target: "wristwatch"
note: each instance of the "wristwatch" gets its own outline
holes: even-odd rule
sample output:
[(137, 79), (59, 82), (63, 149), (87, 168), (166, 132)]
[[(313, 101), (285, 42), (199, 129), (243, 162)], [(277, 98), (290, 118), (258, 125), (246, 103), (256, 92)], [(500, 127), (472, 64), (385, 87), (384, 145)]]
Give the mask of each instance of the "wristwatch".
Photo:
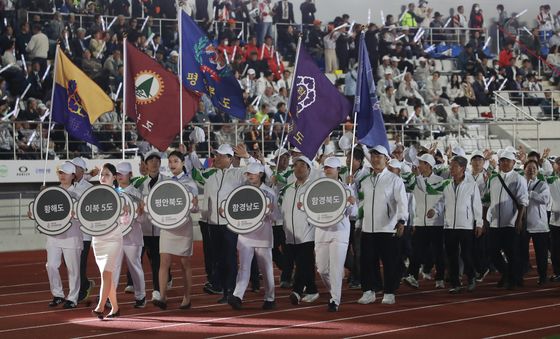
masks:
[(402, 219), (401, 219), (396, 222), (404, 225), (406, 224), (406, 221)]

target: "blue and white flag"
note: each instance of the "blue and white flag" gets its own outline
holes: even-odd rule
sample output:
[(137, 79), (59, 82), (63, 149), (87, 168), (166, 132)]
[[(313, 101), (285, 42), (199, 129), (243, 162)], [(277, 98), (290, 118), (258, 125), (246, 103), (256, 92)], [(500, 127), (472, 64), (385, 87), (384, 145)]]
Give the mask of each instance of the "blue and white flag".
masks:
[(376, 93), (376, 89), (373, 77), (372, 70), (364, 37), (362, 33), (360, 38), (357, 85), (354, 106), (354, 111), (357, 113), (356, 118), (357, 125), (356, 136), (359, 142), (369, 147), (373, 147), (377, 145), (383, 145), (388, 151), (390, 150), (383, 118), (379, 102)]

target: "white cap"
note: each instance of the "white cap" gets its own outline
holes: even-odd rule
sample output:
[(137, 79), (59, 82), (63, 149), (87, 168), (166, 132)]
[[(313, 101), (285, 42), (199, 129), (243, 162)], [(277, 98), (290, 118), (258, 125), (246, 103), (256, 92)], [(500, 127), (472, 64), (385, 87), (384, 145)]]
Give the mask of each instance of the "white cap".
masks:
[(132, 167), (130, 163), (131, 162), (121, 162), (117, 164), (116, 168), (116, 172), (124, 175), (128, 174), (132, 172)]
[(395, 159), (391, 159), (388, 163), (388, 167), (389, 166), (393, 168), (401, 169), (402, 168), (402, 164), (399, 160)]
[(289, 154), (288, 150), (284, 149), (286, 148), (283, 148), (283, 147), (279, 149), (273, 152), (275, 153), (273, 154), (274, 158), (280, 157), (281, 156), (285, 154)]
[(436, 103), (433, 103), (433, 102), (429, 104), (428, 107), (431, 108), (436, 106)]
[(452, 153), (455, 155), (459, 156), (466, 157), (466, 153), (465, 153), (464, 149), (459, 146), (455, 146), (454, 148), (453, 146)]
[(170, 56), (173, 56), (171, 57), (175, 56), (179, 56), (179, 53), (177, 51), (172, 51), (170, 54)]
[(386, 69), (384, 72), (385, 75), (392, 75), (393, 73), (394, 72), (390, 69)]
[(342, 166), (340, 159), (336, 157), (328, 157), (324, 162), (324, 167), (337, 168), (343, 167)]
[(394, 56), (391, 58), (391, 61), (394, 61), (399, 62), (400, 60), (398, 57)]
[(462, 107), (456, 103), (453, 103), (451, 106), (451, 108), (455, 108)]
[(471, 153), (471, 159), (478, 156), (484, 158), (484, 156), (483, 152), (479, 150), (476, 150)]
[(420, 162), (421, 161), (428, 163), (431, 167), (434, 167), (436, 163), (434, 157), (430, 154), (426, 153), (421, 156), (417, 158)]
[(234, 156), (234, 152), (232, 147), (228, 144), (224, 144), (220, 145), (216, 152), (219, 154), (223, 155), (227, 155)]
[(74, 174), (75, 172), (75, 166), (70, 162), (66, 162), (60, 166), (58, 170), (59, 172), (63, 172), (67, 174)]
[(514, 154), (518, 153), (516, 152), (518, 151), (514, 148), (516, 147), (511, 146), (507, 146), (504, 150), (504, 151), (508, 151)]
[(144, 156), (145, 161), (147, 161), (152, 158), (156, 157), (161, 160), (162, 157), (160, 152), (156, 150), (154, 150), (149, 152)]
[(409, 26), (401, 26), (401, 30), (409, 30)]
[(306, 163), (309, 167), (310, 168), (312, 168), (312, 161), (308, 158), (306, 156), (302, 155), (294, 159), (294, 163), (298, 161), (302, 161)]
[(346, 133), (339, 139), (338, 144), (339, 148), (343, 151), (347, 151), (351, 149), (352, 147), (352, 134), (350, 133)]
[(265, 172), (264, 171), (264, 166), (261, 164), (257, 162), (253, 162), (255, 163), (250, 163), (246, 168), (245, 173), (257, 174)]
[(247, 74), (251, 74), (255, 75), (256, 73), (256, 72), (253, 68), (249, 68), (251, 69), (248, 69)]
[(503, 150), (499, 156), (499, 159), (505, 158), (506, 159), (513, 160), (515, 161), (516, 159), (515, 154), (513, 152), (506, 150)]
[(383, 56), (382, 60), (390, 60), (390, 56), (388, 55), (384, 55), (386, 56)]
[(425, 62), (428, 60), (424, 57), (421, 57), (417, 60), (420, 62)]
[(293, 148), (289, 151), (292, 153), (302, 153), (301, 150), (300, 150), (296, 147)]
[(384, 146), (380, 145), (377, 145), (369, 150), (369, 154), (370, 153), (374, 151), (380, 154), (382, 154), (386, 156), (387, 158), (391, 158), (390, 157), (387, 150)]
[(82, 168), (85, 171), (87, 168), (86, 162), (80, 157), (75, 157), (70, 161), (68, 161), (74, 165), (74, 166)]

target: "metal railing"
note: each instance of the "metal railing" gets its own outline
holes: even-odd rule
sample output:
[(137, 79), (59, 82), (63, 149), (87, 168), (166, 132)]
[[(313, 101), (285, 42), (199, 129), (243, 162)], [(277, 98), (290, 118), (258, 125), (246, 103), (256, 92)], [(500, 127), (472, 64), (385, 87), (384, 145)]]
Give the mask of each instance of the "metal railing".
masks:
[[(496, 105), (509, 106), (513, 107), (532, 119), (537, 120), (542, 113), (541, 119), (554, 120), (555, 118), (554, 114), (558, 114), (559, 105), (555, 105), (554, 96), (559, 94), (559, 91), (551, 90), (531, 91), (525, 90), (519, 91), (503, 90), (494, 92)], [(532, 115), (537, 113), (537, 117)]]
[[(248, 123), (228, 123), (222, 124), (206, 123), (204, 124), (192, 124), (183, 131), (184, 140), (188, 143), (190, 130), (195, 126), (202, 128), (206, 135), (206, 140), (196, 145), (197, 154), (202, 158), (211, 156), (211, 150), (216, 149), (220, 144), (227, 143), (234, 144), (245, 143), (249, 151), (258, 151), (268, 154), (277, 149), (281, 143), (282, 123), (265, 123), (261, 125)], [(100, 150), (81, 141), (72, 141), (61, 127), (54, 128), (51, 132), (51, 146), (49, 146), (49, 158), (69, 159), (78, 155), (90, 158), (121, 158), (123, 146), (126, 152), (126, 157), (133, 157), (139, 153), (147, 152), (150, 148), (149, 144), (141, 139), (126, 138), (124, 146), (122, 142), (122, 132), (120, 124), (107, 123), (95, 123), (94, 128), (98, 134), (98, 139), (105, 150)], [(487, 140), (491, 139), (491, 128), (498, 126), (511, 125), (515, 129), (510, 138), (517, 140), (519, 136), (514, 125), (532, 126), (537, 136), (540, 122), (524, 112), (521, 108), (517, 107), (519, 111), (514, 121), (497, 121), (489, 119), (474, 122), (464, 122), (460, 127), (445, 123), (432, 124), (414, 123), (404, 124), (386, 123), (386, 128), (391, 139), (409, 144), (424, 140), (433, 140), (438, 136), (453, 135), (460, 142), (463, 138), (471, 139), (468, 134), (473, 134), (473, 126), (475, 126), (477, 135)], [(13, 149), (9, 154), (0, 152), (1, 158), (24, 159), (36, 160), (45, 158), (46, 136), (46, 123), (26, 122), (32, 124), (37, 124), (37, 132), (33, 143), (34, 147), (27, 147), (28, 140), (22, 139), (18, 140), (16, 125), (21, 126), (24, 122), (0, 121), (0, 128), (7, 128), (13, 131)], [(342, 125), (331, 133), (331, 140), (336, 142), (344, 133), (352, 130), (344, 130), (346, 126)], [(171, 143), (170, 148), (177, 148), (179, 144), (179, 136)], [(135, 123), (127, 123), (126, 131), (134, 130)], [(104, 126), (111, 126), (108, 132), (104, 130)], [(29, 129), (25, 134), (30, 134)]]
[(15, 192), (11, 193), (5, 192), (0, 192), (0, 225), (4, 225), (0, 229), (0, 231), (15, 231), (17, 235), (23, 235), (22, 231), (24, 227), (22, 224), (23, 221), (28, 220), (27, 211), (27, 205), (28, 201), (34, 199), (38, 192), (30, 191), (25, 191), (23, 192)]

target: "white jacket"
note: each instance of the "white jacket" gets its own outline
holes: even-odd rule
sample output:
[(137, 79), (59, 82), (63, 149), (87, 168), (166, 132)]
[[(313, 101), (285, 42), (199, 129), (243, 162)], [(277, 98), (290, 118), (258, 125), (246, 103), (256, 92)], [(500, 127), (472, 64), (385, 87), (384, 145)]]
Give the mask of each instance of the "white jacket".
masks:
[(272, 209), (268, 215), (263, 220), (263, 225), (253, 231), (246, 234), (238, 234), (238, 243), (242, 243), (248, 247), (263, 248), (273, 248), (273, 234), (272, 227), (274, 220), (274, 216), (278, 209), (278, 205), (277, 196), (273, 189), (263, 183), (259, 188), (263, 191), (264, 195), (271, 200)]
[(550, 201), (550, 189), (546, 181), (536, 180), (532, 180), (527, 183), (529, 203), (527, 207), (526, 216), (527, 223), (526, 225), (528, 233), (534, 233), (549, 232), (549, 229), (547, 215), (547, 206)]
[[(518, 212), (515, 204), (497, 177), (493, 176), (488, 179), (489, 183), (490, 205), (487, 213), (486, 220), (490, 222), (490, 227), (496, 228), (499, 227), (515, 227), (515, 224)], [(528, 198), (527, 183), (524, 177), (523, 177), (513, 170), (507, 173), (497, 175), (502, 175), (506, 184), (517, 200), (520, 205), (527, 206), (528, 204)]]
[(455, 185), (452, 178), (447, 180), (442, 196), (434, 207), (437, 214), (444, 216), (444, 229), (454, 229), (473, 230), (475, 226), (480, 228), (483, 226), (482, 205), (479, 189), (477, 184), (470, 176), (465, 176), (465, 179), (459, 185)]
[(551, 210), (550, 225), (556, 226), (560, 226), (560, 180), (556, 179), (552, 183), (548, 184), (549, 186), (551, 198)]
[(304, 184), (297, 186), (295, 181), (287, 185), (282, 191), (282, 203), (281, 208), (284, 221), (283, 225), (286, 237), (286, 244), (300, 244), (308, 242), (313, 242), (315, 237), (315, 227), (307, 222), (307, 215), (304, 211), (297, 208), (297, 204), (299, 200), (300, 195), (304, 194), (312, 181), (308, 178)]
[(361, 214), (360, 215), (362, 232), (371, 233), (395, 233), (395, 226), (399, 220), (405, 220), (405, 225), (408, 218), (408, 201), (405, 188), (404, 183), (400, 177), (390, 172), (385, 168), (382, 172), (376, 175), (371, 174), (361, 180), (359, 193)]
[(236, 168), (232, 166), (224, 170), (215, 168), (211, 168), (201, 172), (198, 176), (195, 171), (193, 171), (195, 180), (201, 184), (203, 184), (204, 190), (204, 205), (208, 224), (217, 225), (226, 225), (227, 223), (226, 219), (219, 215), (220, 204), (224, 201), (233, 190), (242, 185), (246, 181), (245, 172), (245, 167)]
[(426, 216), (428, 210), (438, 202), (442, 196), (441, 194), (428, 194), (426, 184), (427, 183), (432, 186), (440, 184), (443, 180), (443, 178), (433, 173), (428, 177), (426, 177), (419, 175), (415, 176), (416, 184), (412, 192), (414, 196), (415, 206), (414, 211), (413, 226), (443, 226), (443, 215), (439, 215), (431, 219)]

